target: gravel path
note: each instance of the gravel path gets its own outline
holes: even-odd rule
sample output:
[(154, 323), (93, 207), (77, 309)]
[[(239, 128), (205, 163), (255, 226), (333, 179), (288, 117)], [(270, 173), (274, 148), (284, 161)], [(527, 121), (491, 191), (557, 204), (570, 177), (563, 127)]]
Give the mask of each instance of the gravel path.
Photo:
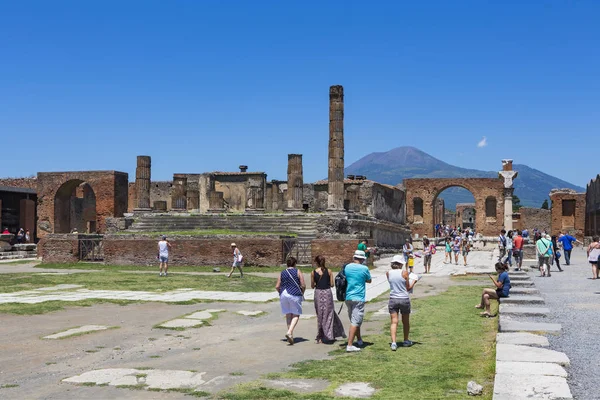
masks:
[(572, 365), (568, 368), (569, 376), (569, 382), (573, 396), (577, 399), (600, 399), (600, 381), (598, 377), (600, 370), (600, 280), (591, 280), (591, 269), (584, 250), (579, 247), (573, 251), (570, 266), (563, 266), (565, 272), (558, 272), (556, 266), (552, 266), (552, 277), (541, 278), (535, 273), (535, 284), (542, 294), (551, 313), (543, 322), (558, 323), (562, 324), (562, 333), (558, 335), (547, 335), (552, 349), (566, 353), (570, 359)]

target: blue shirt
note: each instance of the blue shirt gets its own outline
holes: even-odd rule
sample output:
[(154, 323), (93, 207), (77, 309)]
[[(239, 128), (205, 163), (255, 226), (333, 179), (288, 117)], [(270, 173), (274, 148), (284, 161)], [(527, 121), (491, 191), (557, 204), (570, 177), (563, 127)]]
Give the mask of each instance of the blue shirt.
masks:
[(508, 274), (509, 273), (505, 271), (500, 274), (498, 278), (498, 282), (504, 283), (501, 289), (497, 289), (502, 291), (503, 296), (508, 296), (511, 285), (510, 284), (510, 279)]
[(575, 242), (576, 240), (575, 238), (569, 235), (564, 235), (558, 239), (561, 243), (562, 242), (563, 249), (567, 251), (572, 250), (573, 248), (572, 242)]
[(371, 280), (371, 276), (368, 268), (360, 264), (353, 263), (346, 265), (345, 272), (347, 283), (346, 300), (353, 301), (360, 301), (364, 302), (366, 297), (366, 281)]

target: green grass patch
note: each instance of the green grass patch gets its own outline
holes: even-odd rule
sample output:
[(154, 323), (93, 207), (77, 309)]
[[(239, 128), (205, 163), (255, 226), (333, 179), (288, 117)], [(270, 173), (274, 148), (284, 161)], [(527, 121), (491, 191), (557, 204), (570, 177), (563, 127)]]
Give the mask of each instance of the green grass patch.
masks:
[(0, 282), (0, 292), (3, 293), (35, 289), (43, 287), (49, 287), (61, 284), (68, 284), (81, 285), (88, 290), (120, 290), (161, 292), (185, 288), (189, 288), (197, 290), (243, 292), (262, 292), (275, 290), (273, 279), (253, 276), (247, 276), (242, 279), (236, 277), (228, 278), (222, 275), (206, 276), (172, 275), (166, 278), (148, 274), (136, 274), (114, 271), (110, 273), (103, 271), (95, 272), (65, 275), (13, 274), (6, 274)]
[(137, 303), (137, 301), (111, 300), (100, 299), (87, 299), (89, 300), (84, 300), (72, 302), (58, 301), (49, 301), (41, 303), (32, 304), (12, 303), (0, 304), (0, 313), (8, 313), (20, 315), (30, 315), (41, 314), (63, 310), (67, 307), (89, 307), (95, 304), (106, 303), (118, 304), (123, 306), (130, 304)]
[(160, 358), (163, 356), (157, 355), (151, 355), (153, 356), (149, 356), (149, 358), (158, 359), (156, 358)]
[(152, 370), (156, 368), (151, 367), (134, 367), (134, 369), (141, 370)]
[[(411, 317), (411, 340), (419, 342), (410, 348), (400, 348), (395, 352), (390, 351), (389, 322), (385, 324), (384, 330), (381, 334), (365, 335), (364, 341), (372, 344), (357, 354), (346, 354), (343, 344), (332, 352), (334, 359), (303, 361), (292, 366), (292, 370), (277, 375), (287, 379), (320, 379), (325, 377), (332, 383), (327, 391), (306, 395), (288, 391), (268, 388), (258, 382), (239, 385), (235, 389), (222, 393), (222, 398), (231, 400), (242, 399), (273, 399), (284, 398), (307, 399), (334, 399), (333, 390), (341, 384), (351, 382), (368, 382), (378, 390), (372, 399), (412, 398), (419, 399), (467, 399), (466, 386), (471, 379), (485, 386), (483, 399), (492, 399), (495, 362), (495, 335), (497, 331), (497, 320), (480, 317), (473, 305), (480, 298), (481, 288), (472, 286), (454, 286), (441, 295), (413, 300), (413, 313)], [(402, 330), (401, 323), (397, 329), (401, 340)]]
[(235, 376), (241, 376), (246, 375), (242, 372), (232, 372), (228, 375)]
[(157, 232), (155, 231), (142, 231), (138, 232), (124, 231), (120, 231), (114, 234), (117, 235), (123, 236), (128, 235), (134, 235), (159, 238), (163, 235), (170, 236), (212, 236), (219, 235), (242, 236), (278, 236), (297, 237), (297, 233), (289, 232), (279, 232), (257, 231), (244, 231), (225, 229), (211, 229), (209, 230), (190, 230), (168, 231)]
[(45, 365), (49, 366), (50, 365), (54, 365), (58, 363), (55, 362), (46, 362)]
[(4, 385), (0, 385), (0, 389), (12, 388), (16, 388), (20, 386), (17, 384), (2, 384)]

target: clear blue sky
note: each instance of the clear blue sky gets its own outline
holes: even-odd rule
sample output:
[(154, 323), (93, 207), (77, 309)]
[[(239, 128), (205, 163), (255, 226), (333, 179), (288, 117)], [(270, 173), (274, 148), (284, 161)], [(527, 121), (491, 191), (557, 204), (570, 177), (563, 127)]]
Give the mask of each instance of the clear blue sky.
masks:
[[(453, 165), (497, 171), (506, 157), (583, 186), (599, 172), (600, 72), (600, 1), (396, 1), (392, 2), (316, 1), (41, 1), (3, 1), (0, 5), (0, 138), (3, 158), (0, 176), (28, 176), (40, 171), (120, 169), (135, 178), (135, 155), (152, 155), (153, 180), (169, 180), (174, 172), (235, 171), (240, 163), (268, 173), (268, 179), (286, 179), (287, 153), (304, 153), (305, 181), (313, 181), (327, 176), (328, 86), (339, 83), (345, 87), (346, 101), (345, 137), (346, 166), (371, 152), (410, 144)], [(488, 146), (476, 147), (485, 135)]]

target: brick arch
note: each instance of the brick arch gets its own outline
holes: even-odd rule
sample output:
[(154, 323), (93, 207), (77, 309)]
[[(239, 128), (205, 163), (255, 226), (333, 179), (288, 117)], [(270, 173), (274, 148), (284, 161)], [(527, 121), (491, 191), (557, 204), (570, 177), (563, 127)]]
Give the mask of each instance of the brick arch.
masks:
[[(38, 217), (38, 237), (42, 237), (50, 233), (55, 233), (56, 215), (56, 199), (62, 199), (65, 193), (71, 191), (81, 183), (86, 182), (94, 193), (96, 202), (96, 215), (97, 229), (100, 233), (104, 233), (106, 228), (105, 219), (109, 217), (122, 217), (127, 210), (128, 194), (128, 173), (113, 171), (77, 171), (73, 172), (66, 172), (38, 173), (37, 180), (38, 203), (37, 207)], [(59, 231), (65, 230), (59, 227)]]
[[(72, 179), (64, 183), (58, 188), (54, 197), (54, 233), (69, 233), (73, 228), (77, 228), (78, 232), (83, 233), (88, 231), (95, 232), (97, 220), (96, 207), (96, 197), (93, 187), (86, 182), (76, 179)], [(91, 221), (93, 224), (88, 225)]]
[[(494, 236), (501, 230), (504, 222), (502, 217), (504, 213), (503, 180), (496, 178), (416, 178), (403, 180), (406, 191), (406, 220), (413, 234), (434, 236), (434, 204), (441, 192), (450, 187), (461, 187), (471, 192), (475, 199), (476, 220), (475, 224), (477, 231), (486, 236)], [(496, 218), (486, 218), (485, 207), (485, 199), (491, 196), (496, 199)], [(419, 198), (423, 200), (423, 222), (414, 221), (414, 198)]]

